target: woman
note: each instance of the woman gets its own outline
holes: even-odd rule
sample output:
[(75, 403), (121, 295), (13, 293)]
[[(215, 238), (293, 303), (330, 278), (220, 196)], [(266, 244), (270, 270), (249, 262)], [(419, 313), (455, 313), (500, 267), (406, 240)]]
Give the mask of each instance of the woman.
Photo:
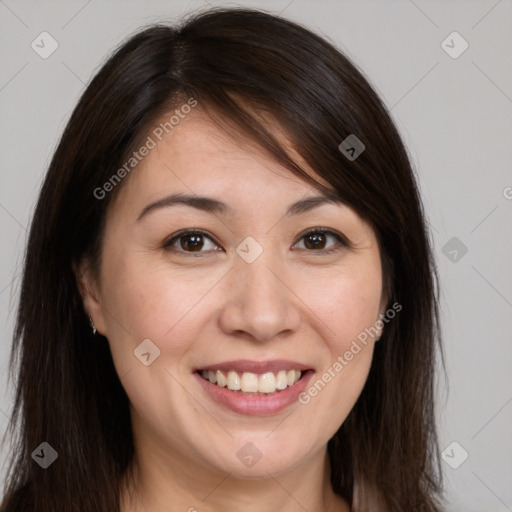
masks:
[(198, 510), (333, 511), (439, 511), (441, 487), (433, 402), (433, 375), (438, 336), (437, 276), (415, 177), (402, 142), (384, 106), (362, 74), (333, 46), (299, 25), (269, 14), (245, 9), (221, 9), (197, 15), (178, 28), (156, 24), (131, 37), (109, 59), (87, 87), (66, 128), (44, 181), (30, 231), (11, 364), (18, 377), (12, 425), (21, 422), (2, 506), (5, 512)]

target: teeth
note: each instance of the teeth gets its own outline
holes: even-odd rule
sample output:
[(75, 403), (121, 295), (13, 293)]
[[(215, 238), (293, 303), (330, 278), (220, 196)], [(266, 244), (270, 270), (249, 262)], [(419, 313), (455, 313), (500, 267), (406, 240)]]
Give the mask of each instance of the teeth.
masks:
[(280, 390), (286, 389), (288, 385), (287, 378), (287, 372), (283, 370), (277, 373), (276, 386), (277, 389)]
[(294, 370), (289, 370), (287, 373), (287, 385), (290, 386), (297, 380), (296, 375), (296, 371)]
[(233, 390), (240, 390), (241, 388), (241, 380), (237, 372), (233, 371), (229, 371), (228, 373), (227, 380), (227, 385), (228, 389)]
[(272, 393), (276, 391), (276, 378), (274, 374), (270, 372), (264, 374), (260, 376), (259, 381), (258, 391), (264, 393)]
[(259, 384), (259, 379), (257, 374), (252, 373), (248, 372), (243, 372), (241, 379), (241, 387), (240, 389), (244, 392), (258, 392)]
[(257, 374), (250, 372), (244, 372), (241, 374), (235, 371), (228, 371), (227, 375), (221, 370), (211, 371), (202, 370), (201, 374), (206, 380), (221, 387), (226, 387), (233, 391), (239, 391), (244, 393), (265, 394), (273, 393), (277, 390), (283, 390), (292, 385), (300, 379), (301, 375), (301, 371), (297, 370), (282, 370), (275, 373), (269, 372), (262, 374)]
[(223, 373), (219, 370), (217, 370), (216, 373), (217, 381), (217, 385), (219, 385), (221, 387), (226, 387), (227, 385), (227, 379)]

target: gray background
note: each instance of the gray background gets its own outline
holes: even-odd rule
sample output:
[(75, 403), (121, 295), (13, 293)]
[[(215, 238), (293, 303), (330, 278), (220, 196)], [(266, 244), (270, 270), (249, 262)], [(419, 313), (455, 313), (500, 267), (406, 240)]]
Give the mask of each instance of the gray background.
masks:
[[(512, 511), (512, 225), (512, 66), (512, 4), (511, 0), (453, 1), (402, 0), (352, 1), (261, 0), (236, 4), (210, 1), (210, 5), (240, 5), (264, 8), (296, 20), (329, 38), (362, 68), (388, 105), (406, 142), (417, 171), (433, 235), (442, 284), (442, 306), (449, 386), (439, 383), (439, 421), (442, 449), (448, 447), (443, 464), (453, 511), (484, 512)], [(12, 397), (6, 375), (23, 251), (29, 221), (44, 173), (63, 128), (86, 83), (117, 44), (145, 23), (170, 19), (208, 5), (206, 1), (49, 1), (45, 2), (0, 0), (0, 225), (0, 321), (3, 328), (0, 357), (0, 429), (3, 434), (9, 418)], [(42, 31), (48, 31), (60, 46), (48, 59), (42, 59), (30, 46)], [(441, 43), (455, 30), (469, 43), (468, 49), (457, 58), (450, 57)], [(461, 50), (461, 39), (448, 38), (451, 53)], [(462, 460), (465, 450), (470, 456), (456, 469), (451, 468)]]

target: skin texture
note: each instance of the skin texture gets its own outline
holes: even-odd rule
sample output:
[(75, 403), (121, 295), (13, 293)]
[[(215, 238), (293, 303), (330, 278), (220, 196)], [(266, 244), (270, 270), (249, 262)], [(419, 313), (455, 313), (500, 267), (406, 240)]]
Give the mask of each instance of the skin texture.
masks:
[[(311, 384), (349, 348), (353, 340), (366, 328), (375, 324), (385, 307), (379, 249), (373, 229), (351, 209), (341, 204), (326, 204), (300, 215), (284, 217), (285, 209), (294, 201), (321, 194), (307, 183), (290, 173), (248, 143), (242, 145), (216, 126), (198, 107), (158, 144), (130, 174), (108, 212), (99, 278), (95, 282), (84, 261), (78, 274), (85, 307), (99, 332), (107, 337), (118, 374), (130, 400), (136, 455), (136, 486), (122, 493), (123, 512), (143, 510), (154, 512), (169, 510), (226, 511), (349, 511), (349, 505), (332, 491), (326, 445), (353, 407), (366, 381), (373, 353), (373, 339), (306, 405), (296, 402), (282, 412), (268, 416), (242, 416), (212, 401), (194, 377), (191, 369), (236, 358), (256, 360), (289, 359), (306, 364), (316, 371)], [(185, 205), (156, 209), (136, 220), (145, 206), (174, 192), (211, 196), (227, 203), (236, 213), (231, 217), (200, 211)], [(161, 248), (171, 235), (185, 228), (198, 228), (208, 233), (201, 248), (187, 252), (177, 239), (173, 250)], [(310, 248), (305, 231), (319, 227), (337, 232), (349, 239), (350, 247), (343, 247), (334, 237), (324, 234), (324, 246)], [(134, 356), (134, 349), (148, 337), (160, 349), (160, 356), (147, 367)], [(249, 235), (263, 247), (263, 253), (252, 263), (247, 263), (234, 250)], [(236, 454), (248, 442), (255, 444), (263, 456), (252, 468), (245, 467)], [(338, 246), (340, 250), (327, 254), (320, 249)]]

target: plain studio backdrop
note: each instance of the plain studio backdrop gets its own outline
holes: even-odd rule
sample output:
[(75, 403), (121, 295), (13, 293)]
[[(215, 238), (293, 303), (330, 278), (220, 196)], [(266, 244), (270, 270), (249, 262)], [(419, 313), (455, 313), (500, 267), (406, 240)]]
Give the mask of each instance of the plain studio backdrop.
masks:
[(22, 257), (30, 218), (43, 176), (62, 131), (84, 87), (115, 46), (141, 26), (156, 21), (172, 21), (186, 13), (213, 5), (236, 5), (266, 9), (299, 22), (328, 38), (359, 66), (379, 92), (398, 125), (416, 169), (434, 241), (442, 288), (442, 316), (449, 389), (440, 380), (438, 409), (443, 468), (453, 512), (512, 512), (512, 66), (512, 1), (342, 0), (284, 0), (231, 3), (175, 0), (117, 1), (110, 0), (36, 1), (0, 0), (0, 226), (0, 320), (3, 330), (0, 355), (0, 432), (7, 428), (12, 401), (12, 389), (7, 389), (7, 367), (19, 287)]

